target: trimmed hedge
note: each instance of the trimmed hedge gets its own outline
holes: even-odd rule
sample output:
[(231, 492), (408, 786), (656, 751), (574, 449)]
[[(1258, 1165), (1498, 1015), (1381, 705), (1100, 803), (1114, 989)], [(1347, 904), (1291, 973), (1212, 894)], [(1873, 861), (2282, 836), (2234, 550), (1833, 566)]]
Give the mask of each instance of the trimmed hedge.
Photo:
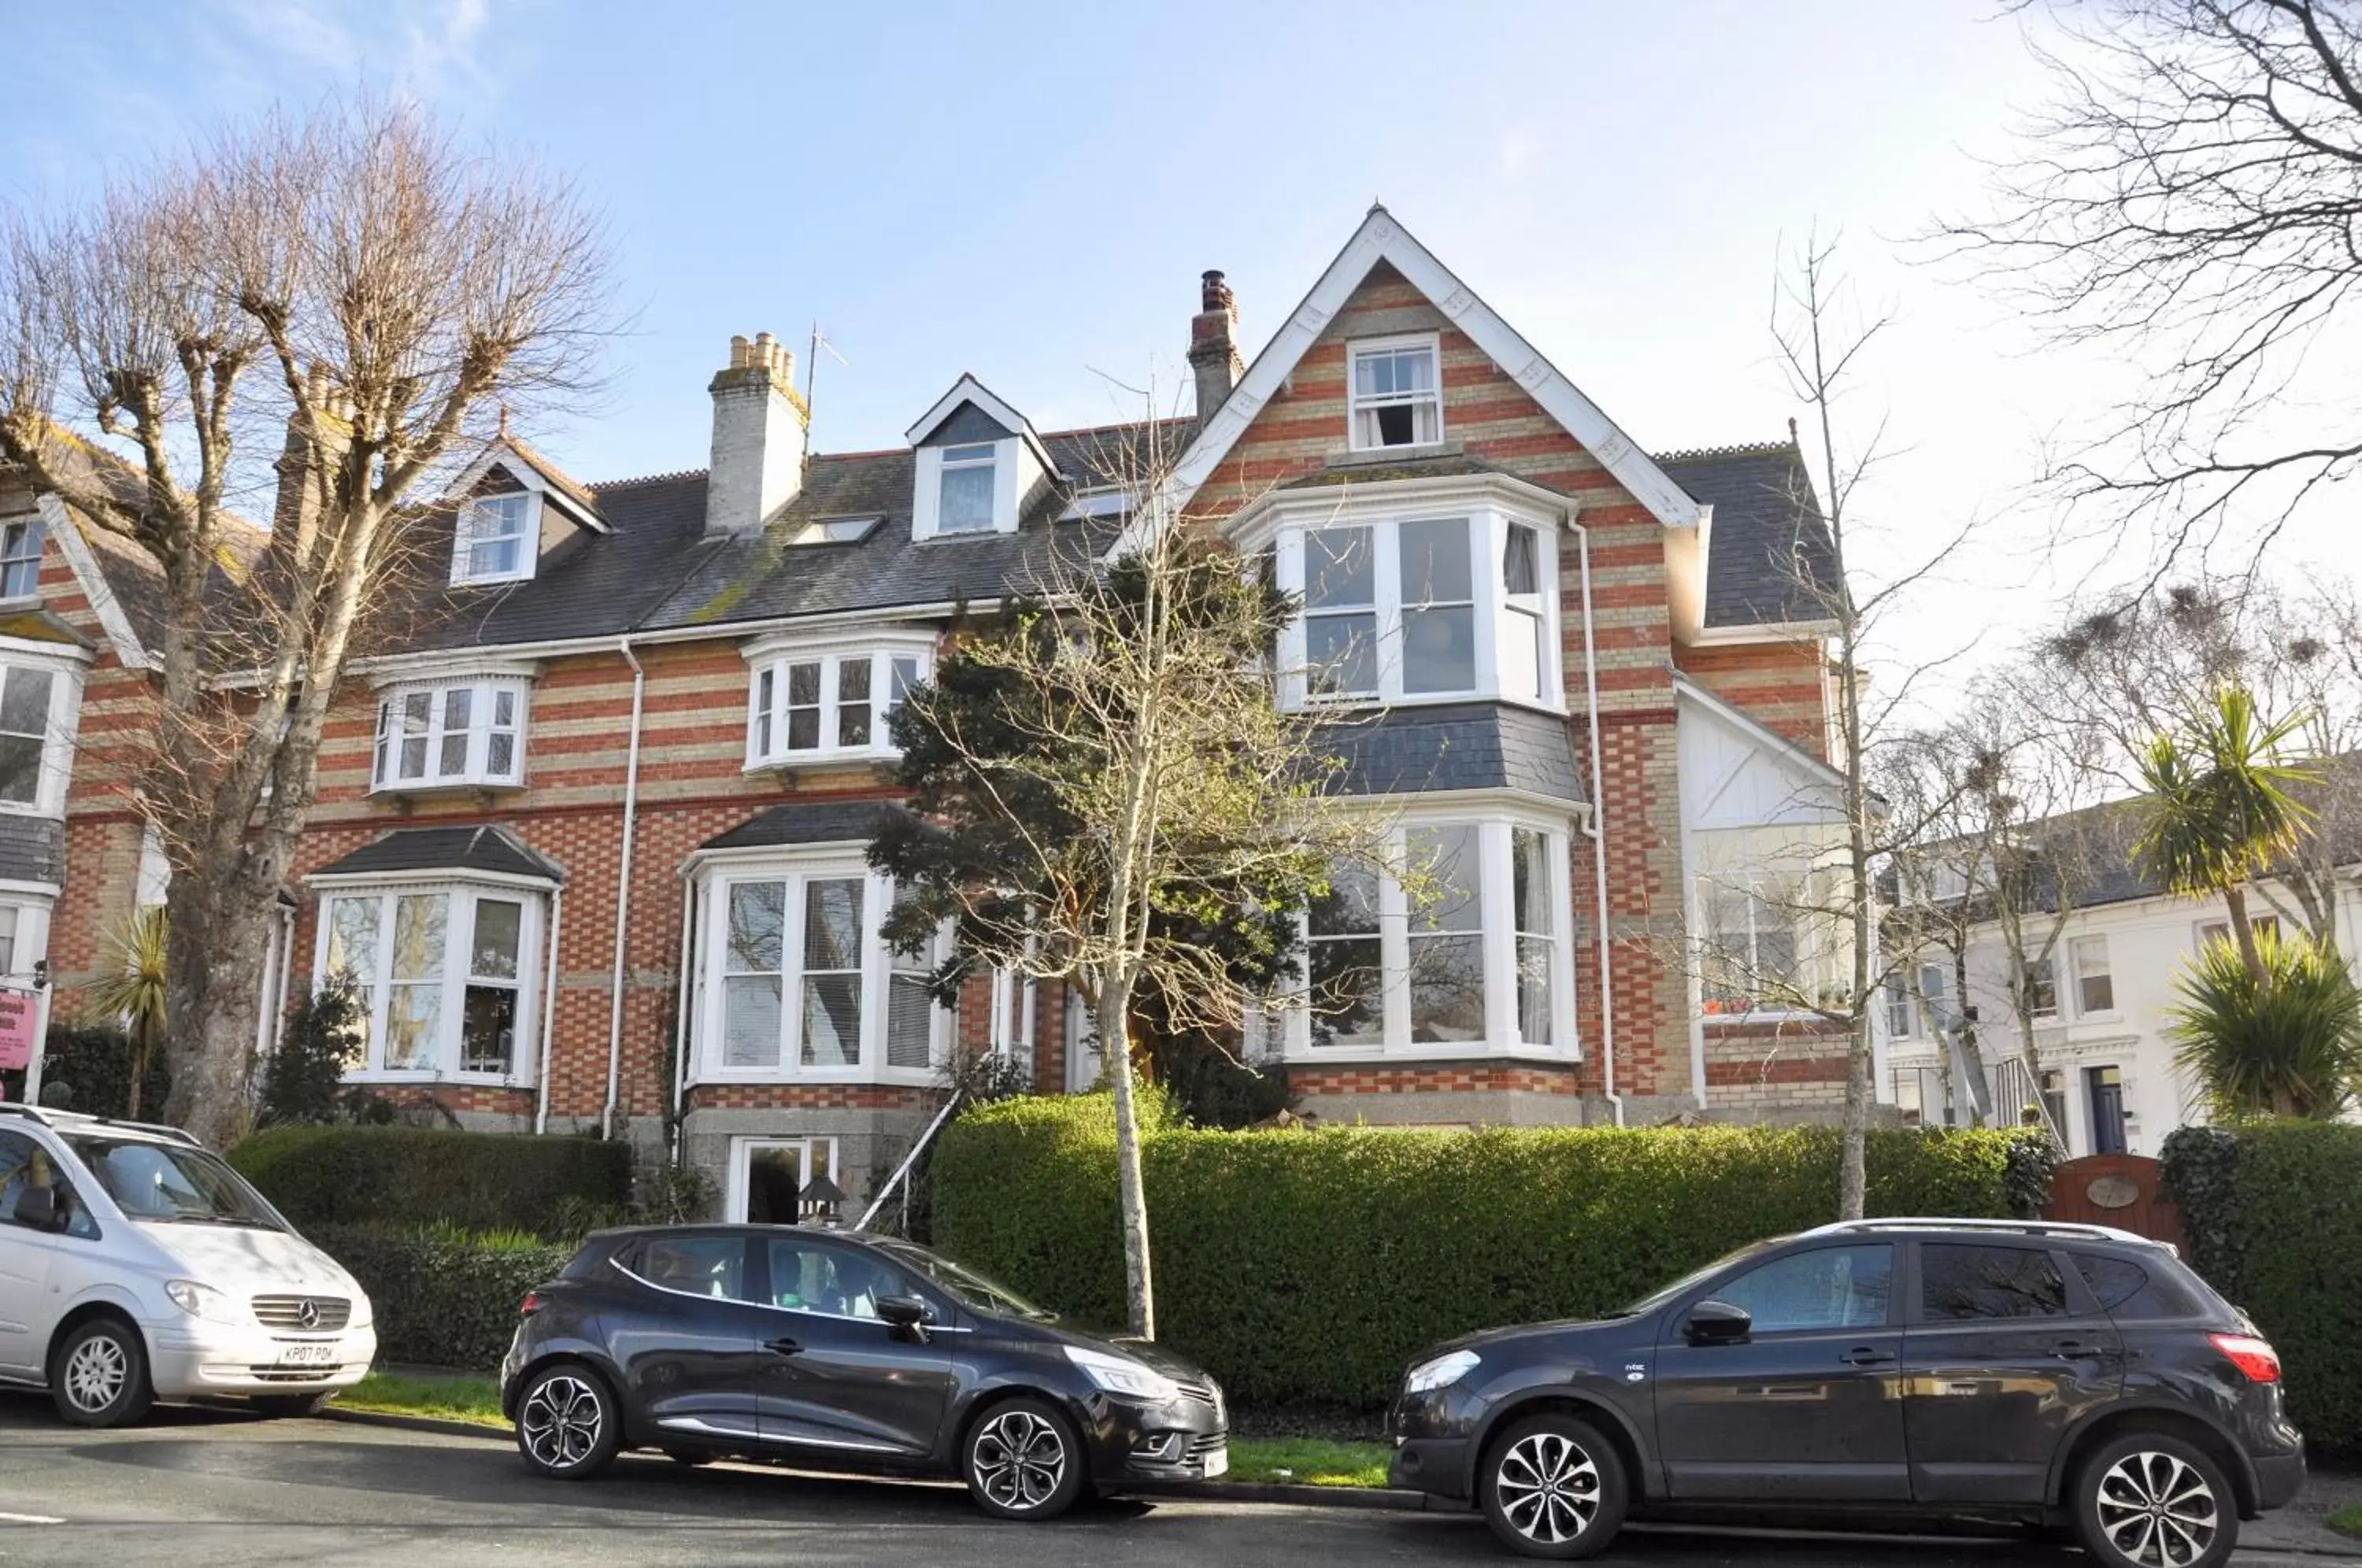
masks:
[(2283, 1358), (2289, 1410), (2313, 1446), (2362, 1455), (2362, 1127), (2344, 1123), (2287, 1121), (2245, 1124), (2234, 1130), (2183, 1128), (2168, 1138), (2162, 1151), (2164, 1190), (2180, 1210), (2194, 1266), (2223, 1294), (2252, 1317)]
[(370, 1226), (306, 1226), (305, 1235), (346, 1267), (368, 1294), (374, 1311), (380, 1360), (488, 1372), (496, 1369), (511, 1342), (524, 1293), (558, 1274), (578, 1249), (571, 1245), (538, 1244), (512, 1234), (479, 1235), (446, 1229), (388, 1230)]
[[(1825, 1222), (1835, 1210), (1841, 1138), (1834, 1128), (1559, 1129), (1443, 1133), (1351, 1129), (1229, 1132), (1165, 1129), (1150, 1135), (1144, 1155), (1160, 1339), (1205, 1364), (1242, 1404), (1375, 1408), (1391, 1397), (1406, 1359), (1430, 1343), (1482, 1326), (1604, 1313), (1742, 1243)], [(1106, 1096), (1010, 1100), (978, 1109), (947, 1129), (933, 1161), (933, 1237), (943, 1251), (1085, 1322), (1124, 1320), (1111, 1114)], [(2053, 1146), (2017, 1132), (1874, 1132), (1869, 1144), (1871, 1212), (2001, 1217)]]
[(554, 1236), (567, 1229), (568, 1209), (620, 1209), (630, 1197), (631, 1156), (627, 1143), (579, 1137), (476, 1132), (399, 1126), (293, 1126), (263, 1130), (235, 1146), (229, 1161), (299, 1228), (319, 1226), (449, 1224), (474, 1231), (513, 1227)]

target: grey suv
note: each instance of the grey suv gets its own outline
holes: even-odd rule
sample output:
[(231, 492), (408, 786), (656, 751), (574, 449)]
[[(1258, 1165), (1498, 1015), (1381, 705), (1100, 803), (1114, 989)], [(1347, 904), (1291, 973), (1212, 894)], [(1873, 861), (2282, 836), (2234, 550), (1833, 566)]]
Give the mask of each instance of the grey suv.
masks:
[(1743, 1248), (1601, 1320), (1498, 1329), (1436, 1346), (1411, 1365), (1389, 1414), (1394, 1484), (1477, 1504), (1505, 1544), (1532, 1557), (1583, 1559), (1604, 1549), (1628, 1514), (1920, 1516), (2069, 1528), (2105, 1568), (2218, 1568), (2235, 1551), (2239, 1520), (2287, 1504), (2304, 1480), (2303, 1443), (2284, 1412), (2279, 1358), (2253, 1326), (2161, 1244), (2108, 1227), (1894, 1219), (1836, 1225)]

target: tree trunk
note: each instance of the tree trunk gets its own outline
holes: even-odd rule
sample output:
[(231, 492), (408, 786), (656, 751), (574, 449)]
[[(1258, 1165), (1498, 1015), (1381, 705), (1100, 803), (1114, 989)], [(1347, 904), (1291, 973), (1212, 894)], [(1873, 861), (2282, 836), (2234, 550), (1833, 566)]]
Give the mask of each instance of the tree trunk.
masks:
[(1128, 1004), (1132, 983), (1127, 978), (1108, 980), (1101, 988), (1098, 1023), (1104, 1069), (1113, 1094), (1128, 1321), (1131, 1332), (1143, 1339), (1154, 1339), (1154, 1318), (1149, 1237), (1137, 1104), (1128, 1045)]
[(2270, 977), (2264, 964), (2257, 942), (2244, 887), (2235, 885), (2224, 889), (2226, 911), (2244, 964), (2261, 994), (2268, 994), (2271, 983)]
[(171, 921), (167, 1006), (174, 1080), (165, 1116), (216, 1150), (226, 1148), (242, 1130), (246, 1087), (260, 1004), (260, 955), (268, 950), (270, 902), (249, 900), (240, 880), (223, 890), (208, 885), (201, 874), (184, 870), (173, 878), (168, 900)]

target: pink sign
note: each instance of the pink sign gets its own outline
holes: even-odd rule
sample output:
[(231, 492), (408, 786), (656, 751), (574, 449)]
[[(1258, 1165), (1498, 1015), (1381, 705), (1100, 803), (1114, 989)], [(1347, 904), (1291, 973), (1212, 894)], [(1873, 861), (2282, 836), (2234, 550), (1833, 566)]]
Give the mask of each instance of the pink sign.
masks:
[(32, 991), (0, 988), (0, 1069), (23, 1069), (29, 1066), (34, 1041), (38, 1009), (38, 994)]

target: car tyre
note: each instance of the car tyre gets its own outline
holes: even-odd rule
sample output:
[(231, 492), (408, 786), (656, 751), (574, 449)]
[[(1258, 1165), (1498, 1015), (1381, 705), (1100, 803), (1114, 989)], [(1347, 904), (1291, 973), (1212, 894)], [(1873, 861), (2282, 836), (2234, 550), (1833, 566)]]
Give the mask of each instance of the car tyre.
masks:
[(519, 1451), (530, 1469), (541, 1475), (560, 1480), (586, 1480), (606, 1470), (621, 1445), (621, 1410), (604, 1378), (580, 1363), (561, 1363), (539, 1370), (528, 1379), (517, 1400), (516, 1431)]
[(1561, 1561), (1588, 1559), (1606, 1548), (1621, 1527), (1628, 1503), (1628, 1483), (1617, 1448), (1593, 1425), (1578, 1417), (1552, 1410), (1514, 1422), (1489, 1449), (1478, 1480), (1479, 1502), (1497, 1539), (1521, 1555)]
[(154, 1399), (142, 1340), (138, 1331), (125, 1320), (109, 1316), (88, 1320), (64, 1337), (54, 1349), (48, 1375), (53, 1401), (62, 1419), (73, 1426), (97, 1428), (118, 1427), (136, 1422), (149, 1411)]
[(257, 1396), (250, 1402), (255, 1410), (265, 1418), (275, 1419), (299, 1419), (317, 1414), (328, 1402), (330, 1396), (326, 1393), (309, 1393), (305, 1394)]
[(2105, 1568), (2219, 1568), (2235, 1551), (2238, 1530), (2236, 1496), (2219, 1463), (2196, 1445), (2178, 1436), (2159, 1431), (2136, 1431), (2112, 1439), (2090, 1455), (2078, 1470), (2072, 1501), (2077, 1536), (2088, 1553)]
[(1029, 1395), (993, 1405), (972, 1425), (962, 1446), (961, 1474), (976, 1504), (987, 1514), (999, 1518), (1040, 1521), (1056, 1518), (1071, 1508), (1088, 1488), (1087, 1457), (1074, 1423), (1047, 1401)]

